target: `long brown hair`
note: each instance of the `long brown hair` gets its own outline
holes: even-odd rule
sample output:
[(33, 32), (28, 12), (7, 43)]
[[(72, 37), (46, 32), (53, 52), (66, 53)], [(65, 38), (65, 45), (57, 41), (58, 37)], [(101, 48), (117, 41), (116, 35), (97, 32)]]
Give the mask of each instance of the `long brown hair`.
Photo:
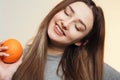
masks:
[[(47, 29), (50, 21), (55, 14), (63, 9), (70, 4), (74, 2), (81, 1), (87, 4), (92, 9), (94, 17), (94, 21), (93, 28), (89, 33), (87, 36), (86, 36), (81, 40), (82, 44), (80, 47), (73, 45), (68, 46), (65, 50), (62, 57), (58, 67), (57, 72), (58, 76), (60, 76), (65, 80), (102, 80), (103, 62), (104, 44), (105, 28), (105, 24), (103, 12), (101, 8), (95, 5), (95, 3), (91, 0), (63, 0), (54, 8), (52, 10), (45, 18), (41, 24), (35, 37), (32, 43), (29, 47), (29, 48), (24, 57), (23, 62), (13, 76), (12, 80), (44, 80), (44, 76), (46, 61), (47, 54), (47, 50), (49, 39), (47, 33)], [(61, 67), (61, 69), (63, 73), (63, 75), (59, 75), (59, 71)], [(87, 41), (88, 41), (85, 45), (83, 44)]]

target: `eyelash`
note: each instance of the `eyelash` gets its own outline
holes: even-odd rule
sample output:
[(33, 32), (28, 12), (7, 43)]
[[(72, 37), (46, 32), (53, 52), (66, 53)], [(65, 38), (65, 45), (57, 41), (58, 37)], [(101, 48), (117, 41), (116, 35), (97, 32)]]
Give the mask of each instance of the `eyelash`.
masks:
[[(70, 16), (67, 12), (65, 7), (64, 11), (65, 15)], [(75, 25), (75, 29), (78, 31), (80, 31), (78, 28), (76, 24)]]
[(79, 31), (78, 27), (75, 25), (76, 30)]
[(66, 12), (66, 8), (65, 7), (64, 12), (68, 17), (70, 15)]

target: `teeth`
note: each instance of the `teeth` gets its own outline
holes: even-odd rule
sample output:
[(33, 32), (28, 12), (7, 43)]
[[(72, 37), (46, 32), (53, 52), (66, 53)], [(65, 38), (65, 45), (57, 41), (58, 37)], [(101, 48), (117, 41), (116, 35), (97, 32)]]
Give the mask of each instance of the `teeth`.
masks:
[(63, 33), (59, 27), (58, 26), (57, 24), (56, 27), (60, 33), (61, 31), (62, 35)]

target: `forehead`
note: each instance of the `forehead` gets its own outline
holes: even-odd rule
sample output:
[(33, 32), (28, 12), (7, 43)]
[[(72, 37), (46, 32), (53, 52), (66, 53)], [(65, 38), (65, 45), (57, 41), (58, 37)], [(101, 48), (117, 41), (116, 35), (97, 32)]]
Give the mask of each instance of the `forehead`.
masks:
[(79, 19), (83, 21), (88, 29), (92, 27), (93, 23), (93, 14), (91, 8), (90, 8), (83, 2), (82, 2), (78, 1), (80, 2), (75, 2), (71, 4), (70, 5)]

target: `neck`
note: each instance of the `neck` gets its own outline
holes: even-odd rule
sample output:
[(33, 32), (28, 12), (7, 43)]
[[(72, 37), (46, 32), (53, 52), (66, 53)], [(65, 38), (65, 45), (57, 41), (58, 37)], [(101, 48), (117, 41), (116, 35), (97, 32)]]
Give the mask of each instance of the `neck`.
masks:
[(65, 48), (56, 46), (54, 45), (49, 45), (48, 48), (48, 54), (54, 55), (58, 55), (63, 54)]

